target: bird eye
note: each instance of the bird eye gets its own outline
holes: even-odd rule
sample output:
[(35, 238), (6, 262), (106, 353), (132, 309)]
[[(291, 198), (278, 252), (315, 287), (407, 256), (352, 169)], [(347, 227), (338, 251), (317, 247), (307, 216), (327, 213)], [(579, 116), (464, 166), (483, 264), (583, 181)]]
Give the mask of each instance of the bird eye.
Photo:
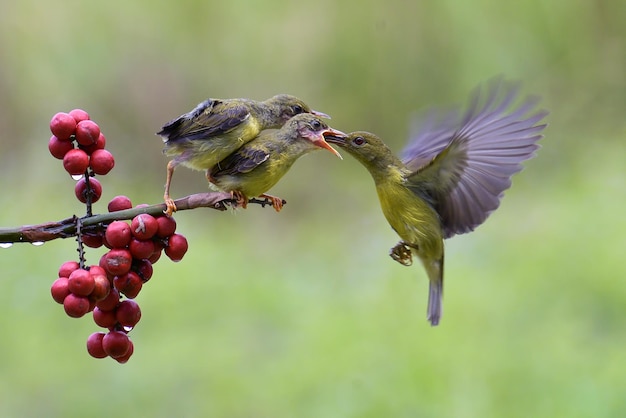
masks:
[(318, 130), (321, 129), (321, 122), (317, 120), (314, 120), (311, 124), (314, 130)]
[(366, 143), (366, 140), (362, 136), (358, 136), (354, 138), (352, 142), (356, 145), (359, 146), (361, 146)]
[(303, 113), (303, 107), (299, 105), (294, 105), (292, 109), (295, 115), (302, 113)]

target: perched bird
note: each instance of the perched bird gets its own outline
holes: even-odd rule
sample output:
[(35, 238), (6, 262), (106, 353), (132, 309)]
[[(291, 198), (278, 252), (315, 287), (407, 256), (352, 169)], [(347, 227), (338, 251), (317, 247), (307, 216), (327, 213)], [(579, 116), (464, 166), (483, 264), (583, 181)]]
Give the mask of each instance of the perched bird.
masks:
[(439, 324), (442, 313), (444, 239), (471, 231), (484, 222), (488, 215), (498, 207), (504, 191), (511, 186), (511, 176), (522, 169), (521, 162), (534, 156), (546, 124), (538, 124), (548, 113), (544, 111), (533, 111), (537, 101), (528, 98), (518, 106), (512, 107), (520, 88), (497, 78), (488, 85), (486, 99), (479, 87), (473, 95), (467, 110), (460, 118), (456, 112), (444, 114), (438, 119), (432, 119), (409, 142), (402, 154), (402, 159), (396, 157), (380, 138), (368, 132), (352, 132), (345, 138), (326, 136), (327, 141), (339, 145), (367, 168), (373, 178), (384, 216), (402, 240), (390, 252), (391, 258), (405, 265), (412, 265), (412, 254), (421, 260), (429, 279), (429, 292), (427, 317), (432, 326)]
[(320, 117), (329, 118), (326, 114), (312, 110), (301, 100), (293, 96), (282, 94), (261, 102), (242, 98), (234, 99), (207, 99), (191, 111), (167, 123), (157, 135), (163, 137), (165, 145), (163, 153), (174, 158), (168, 163), (164, 197), (167, 208), (166, 212), (169, 216), (177, 209), (169, 193), (174, 169), (180, 164), (196, 170), (206, 170), (207, 178), (212, 167), (243, 145), (257, 136), (262, 130), (279, 128), (293, 116), (304, 113), (312, 114)]
[(340, 154), (325, 141), (324, 135), (331, 135), (335, 138), (345, 138), (345, 133), (331, 128), (317, 116), (307, 113), (295, 116), (285, 123), (280, 130), (265, 130), (257, 137), (215, 165), (210, 172), (211, 183), (220, 190), (233, 193), (241, 205), (245, 208), (249, 198), (254, 197), (262, 197), (270, 200), (275, 210), (280, 211), (283, 204), (282, 199), (265, 193), (278, 182), (298, 158), (308, 153), (322, 148), (328, 150), (341, 158)]

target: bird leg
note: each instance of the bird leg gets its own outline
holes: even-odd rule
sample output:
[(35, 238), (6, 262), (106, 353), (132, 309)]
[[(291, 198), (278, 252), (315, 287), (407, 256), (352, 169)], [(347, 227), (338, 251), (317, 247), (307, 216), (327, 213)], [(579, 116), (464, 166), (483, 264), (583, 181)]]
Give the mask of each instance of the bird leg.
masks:
[(281, 211), (283, 207), (284, 201), (282, 198), (266, 194), (261, 194), (263, 195), (258, 196), (264, 198), (269, 202), (267, 203), (271, 203), (276, 212), (280, 212)]
[(169, 194), (170, 186), (172, 178), (176, 165), (172, 159), (167, 165), (167, 172), (165, 188), (164, 195), (164, 201), (166, 205), (166, 209), (164, 212), (167, 216), (171, 216), (177, 209), (173, 199), (171, 199)]
[(390, 250), (390, 255), (392, 259), (405, 266), (408, 266), (412, 265), (412, 260), (411, 245), (402, 241), (401, 241)]

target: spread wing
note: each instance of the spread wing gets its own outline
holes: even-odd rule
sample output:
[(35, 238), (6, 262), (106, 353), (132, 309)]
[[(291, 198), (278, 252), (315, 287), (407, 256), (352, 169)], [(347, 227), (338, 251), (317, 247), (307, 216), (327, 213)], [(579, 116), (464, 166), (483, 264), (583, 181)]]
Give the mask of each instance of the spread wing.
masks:
[(168, 141), (174, 141), (183, 139), (188, 140), (198, 140), (209, 139), (230, 132), (250, 117), (249, 110), (245, 103), (239, 101), (229, 100), (207, 99), (191, 111), (178, 117), (164, 125), (161, 131), (157, 133)]
[[(414, 139), (405, 150), (405, 158), (414, 173), (408, 177), (408, 186), (415, 191), (430, 196), (441, 219), (445, 238), (471, 231), (481, 224), (499, 205), (504, 191), (511, 186), (511, 177), (522, 169), (522, 162), (534, 156), (545, 124), (537, 125), (548, 113), (544, 111), (532, 112), (537, 103), (537, 99), (527, 99), (520, 105), (511, 109), (518, 95), (519, 87), (497, 78), (488, 84), (485, 98), (480, 88), (473, 94), (468, 108), (455, 127), (445, 125), (439, 132), (424, 133)], [(429, 163), (415, 169), (416, 162), (430, 158)], [(448, 136), (447, 142), (440, 151), (436, 151)], [(417, 154), (411, 157), (410, 150)]]

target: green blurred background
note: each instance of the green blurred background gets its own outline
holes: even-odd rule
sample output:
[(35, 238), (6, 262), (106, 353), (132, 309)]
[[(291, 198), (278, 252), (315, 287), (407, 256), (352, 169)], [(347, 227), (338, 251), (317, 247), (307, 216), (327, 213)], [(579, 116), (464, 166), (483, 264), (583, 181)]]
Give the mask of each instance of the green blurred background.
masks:
[[(165, 258), (155, 266), (155, 276), (138, 298), (144, 317), (132, 334), (136, 353), (127, 365), (89, 358), (84, 347), (87, 336), (98, 329), (89, 318), (69, 319), (48, 292), (60, 263), (77, 257), (73, 240), (0, 249), (0, 417), (183, 416), (253, 417), (626, 417), (626, 288), (624, 280), (626, 181), (626, 11), (622, 1), (385, 1), (249, 2), (177, 1), (39, 2), (27, 0), (0, 3), (0, 227), (58, 220), (84, 211), (73, 195), (73, 182), (47, 151), (48, 122), (52, 114), (81, 106), (100, 124), (118, 164), (110, 175), (101, 178), (105, 192), (95, 211), (106, 211), (106, 202), (118, 193), (130, 196), (134, 203), (158, 203), (162, 197), (166, 162), (156, 132), (164, 122), (188, 110), (207, 97), (248, 97), (261, 100), (280, 92), (296, 94), (316, 109), (332, 114), (332, 125), (343, 130), (371, 130), (399, 151), (407, 138), (411, 114), (426, 107), (464, 102), (473, 86), (499, 74), (524, 81), (525, 92), (543, 95), (542, 106), (552, 112), (540, 153), (515, 180), (500, 209), (476, 232), (447, 241), (445, 314), (440, 327), (430, 328), (425, 318), (427, 281), (421, 267), (404, 268), (387, 257), (388, 249), (398, 241), (380, 212), (369, 174), (349, 156), (342, 162), (321, 151), (299, 161), (273, 192), (289, 201), (281, 214), (255, 207), (234, 214), (200, 210), (176, 214), (180, 230), (191, 243), (186, 259), (176, 265)], [(180, 168), (174, 178), (173, 193), (177, 196), (207, 190), (203, 174)], [(103, 250), (89, 250), (88, 261), (96, 263)]]

